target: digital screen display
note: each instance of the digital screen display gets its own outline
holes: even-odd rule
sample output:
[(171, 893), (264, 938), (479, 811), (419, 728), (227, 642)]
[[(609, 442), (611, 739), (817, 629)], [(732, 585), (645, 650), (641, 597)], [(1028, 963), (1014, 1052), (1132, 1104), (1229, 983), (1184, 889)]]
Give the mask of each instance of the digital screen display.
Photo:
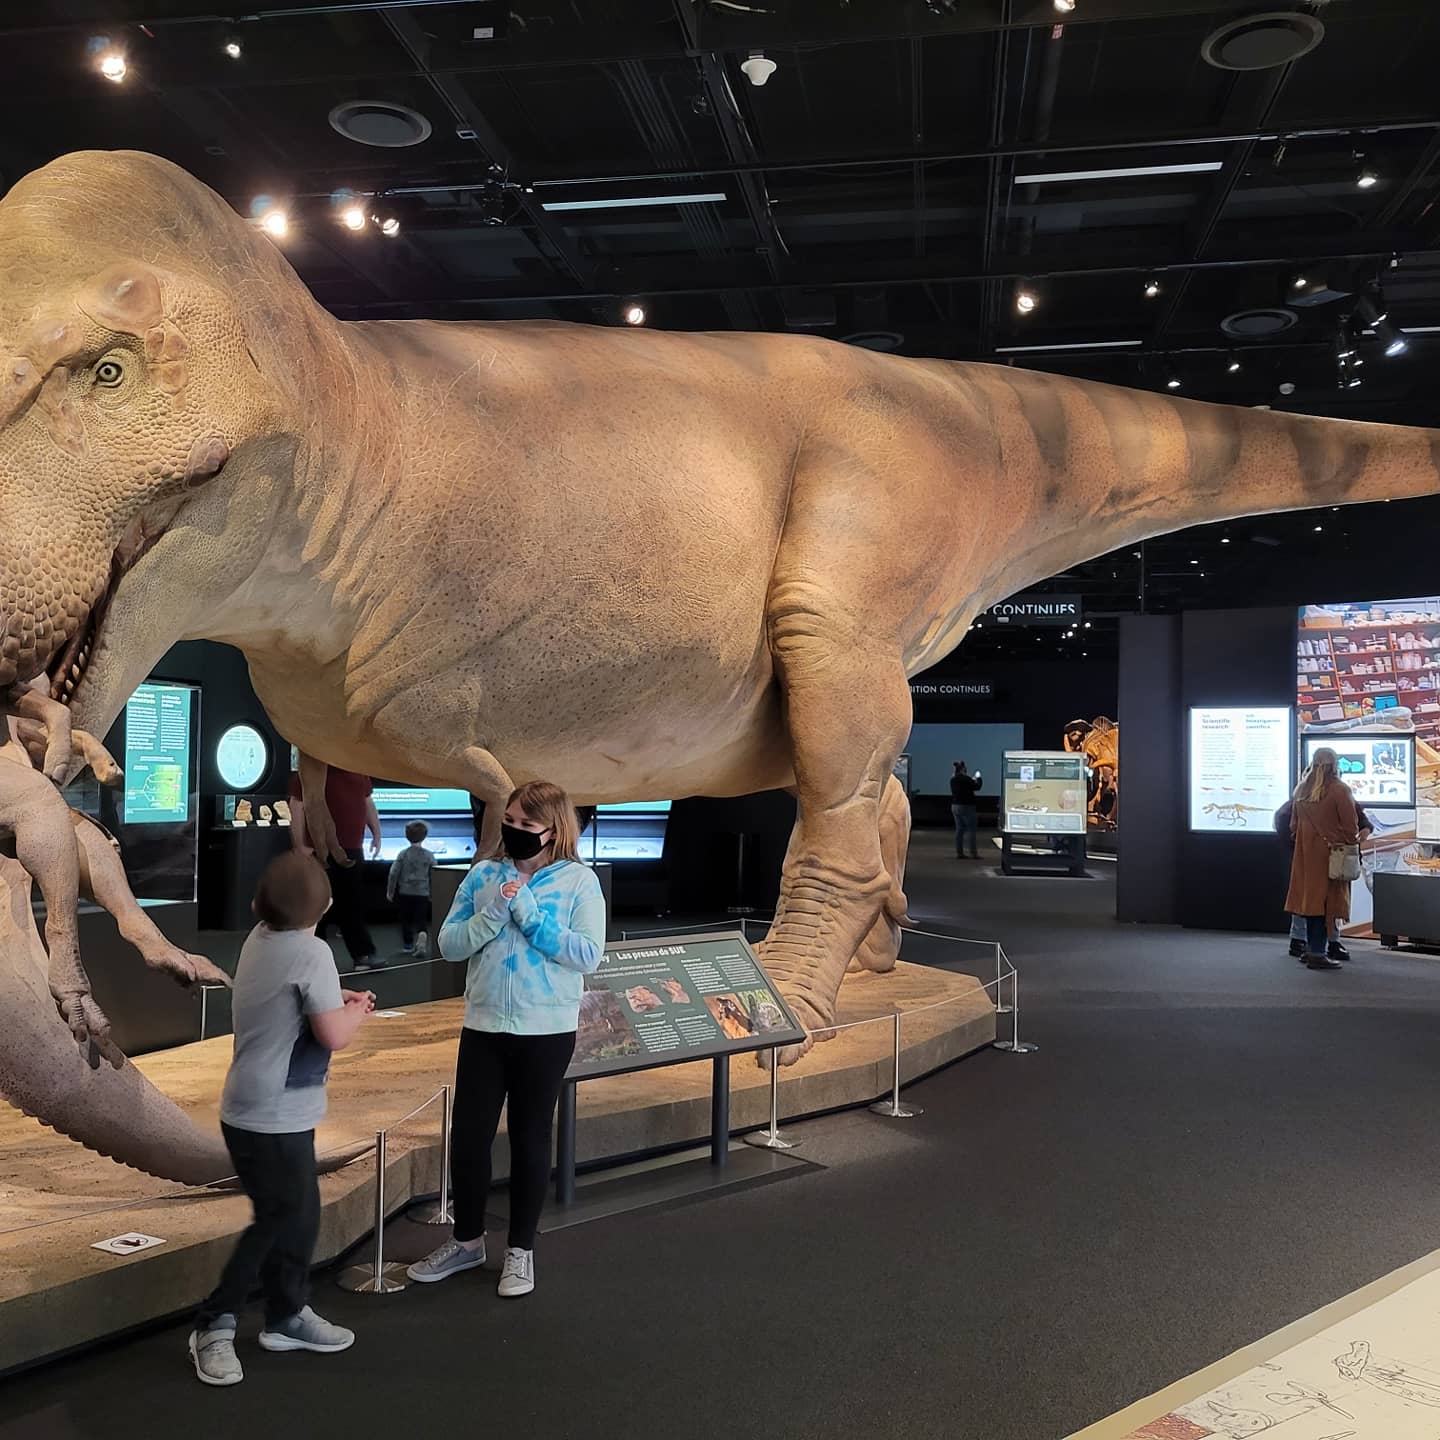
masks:
[(1084, 756), (1077, 753), (1034, 751), (1010, 751), (1003, 755), (1003, 821), (1005, 832), (1012, 834), (1084, 834), (1086, 829), (1087, 793)]
[(136, 690), (125, 708), (124, 824), (185, 823), (189, 814), (193, 687), (175, 684), (143, 683)]
[(607, 946), (600, 968), (586, 979), (580, 1006), (575, 1053), (568, 1074), (572, 1079), (623, 1073), (662, 1064), (800, 1042), (804, 1033), (747, 943), (736, 934), (657, 938)]
[(1415, 806), (1415, 739), (1413, 735), (1343, 732), (1336, 734), (1308, 734), (1303, 737), (1303, 763), (1308, 768), (1317, 749), (1329, 747), (1338, 757), (1340, 778), (1349, 786), (1357, 803), (1363, 806), (1393, 806), (1407, 808)]
[(373, 788), (372, 797), (378, 814), (397, 813), (427, 814), (459, 812), (465, 814), (470, 814), (470, 794), (463, 789), (449, 788), (429, 788), (402, 786), (377, 788)]
[(1193, 707), (1190, 713), (1189, 771), (1189, 823), (1191, 831), (1223, 833), (1252, 832), (1274, 836), (1274, 812), (1289, 798), (1293, 785), (1293, 717), (1289, 707)]

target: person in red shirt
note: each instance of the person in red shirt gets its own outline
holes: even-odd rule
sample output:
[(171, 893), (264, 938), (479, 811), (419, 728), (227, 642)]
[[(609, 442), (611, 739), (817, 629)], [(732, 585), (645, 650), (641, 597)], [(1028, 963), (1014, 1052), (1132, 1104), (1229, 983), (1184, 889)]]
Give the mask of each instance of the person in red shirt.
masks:
[[(324, 940), (329, 921), (337, 924), (356, 971), (382, 969), (386, 963), (377, 956), (375, 944), (364, 918), (363, 871), (365, 833), (368, 828), (371, 836), (370, 857), (378, 857), (382, 835), (379, 818), (372, 797), (371, 778), (332, 766), (327, 771), (325, 798), (335, 825), (337, 839), (352, 863), (343, 866), (332, 859), (327, 862), (333, 897), (333, 905), (316, 930), (317, 935)], [(300, 777), (292, 773), (289, 786), (292, 815), (292, 845), (303, 852), (312, 853), (305, 823)]]

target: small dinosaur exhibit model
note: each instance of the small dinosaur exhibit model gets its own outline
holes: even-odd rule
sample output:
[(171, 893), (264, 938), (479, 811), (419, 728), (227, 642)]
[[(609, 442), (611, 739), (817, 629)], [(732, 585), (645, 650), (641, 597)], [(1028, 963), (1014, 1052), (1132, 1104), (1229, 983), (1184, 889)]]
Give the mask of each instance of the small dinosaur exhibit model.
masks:
[[(201, 183), (167, 161), (131, 152), (79, 152), (17, 182), (0, 206), (0, 697), (41, 676), (77, 726), (102, 737), (138, 684), (177, 639), (208, 638), (238, 646), (274, 725), (301, 750), (307, 824), (334, 850), (322, 779), (327, 763), (403, 782), (464, 788), (485, 802), (490, 835), (512, 785), (543, 776), (585, 803), (792, 789), (799, 805), (764, 963), (810, 1032), (828, 1027), (847, 966), (893, 966), (901, 921), (909, 807), (891, 769), (912, 725), (908, 679), (954, 649), (982, 608), (1064, 568), (1147, 536), (1242, 514), (1429, 494), (1440, 490), (1435, 432), (1211, 405), (1000, 366), (910, 359), (792, 335), (670, 333), (549, 323), (339, 322), (313, 299), (275, 244)], [(52, 1085), (43, 1072), (78, 1049), (52, 998), (6, 985), (0, 1031), (0, 1090), (47, 1122), (160, 1174), (182, 1173), (183, 1143), (158, 1164), (129, 1140), (144, 1124), (133, 1067), (105, 1065)], [(12, 920), (0, 965), (33, 966), (14, 866), (0, 874)]]

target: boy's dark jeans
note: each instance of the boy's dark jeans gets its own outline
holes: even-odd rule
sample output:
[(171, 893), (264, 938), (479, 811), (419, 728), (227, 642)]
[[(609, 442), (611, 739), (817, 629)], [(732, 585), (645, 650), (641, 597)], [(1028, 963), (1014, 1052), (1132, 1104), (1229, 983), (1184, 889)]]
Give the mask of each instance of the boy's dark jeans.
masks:
[(401, 927), (402, 944), (407, 950), (415, 944), (417, 930), (430, 930), (431, 910), (431, 898), (427, 895), (419, 896), (400, 893), (395, 899)]
[(254, 1208), (254, 1220), (240, 1238), (217, 1287), (197, 1311), (196, 1329), (204, 1331), (222, 1314), (239, 1314), (259, 1282), (264, 1291), (266, 1327), (275, 1327), (297, 1314), (308, 1304), (310, 1267), (319, 1227), (320, 1203), (314, 1148), (314, 1131), (267, 1135), (222, 1124), (222, 1131), (237, 1175)]

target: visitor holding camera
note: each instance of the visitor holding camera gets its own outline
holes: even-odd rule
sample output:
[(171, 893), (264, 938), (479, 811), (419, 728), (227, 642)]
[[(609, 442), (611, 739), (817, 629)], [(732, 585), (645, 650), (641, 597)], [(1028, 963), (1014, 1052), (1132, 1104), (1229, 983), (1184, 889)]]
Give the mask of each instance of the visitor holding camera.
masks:
[(513, 791), (504, 811), (499, 852), (475, 865), (461, 885), (438, 938), (444, 959), (468, 962), (465, 1014), (457, 1063), (451, 1149), (455, 1224), (452, 1237), (407, 1271), (414, 1281), (432, 1283), (486, 1264), (485, 1213), (491, 1179), (491, 1151), (502, 1107), (507, 1106), (511, 1158), (509, 1229), (498, 1294), (516, 1298), (535, 1289), (534, 1242), (550, 1174), (555, 1110), (574, 1048), (584, 976), (599, 968), (605, 941), (605, 905), (598, 878), (577, 860), (578, 821), (567, 794), (554, 784), (534, 780)]

